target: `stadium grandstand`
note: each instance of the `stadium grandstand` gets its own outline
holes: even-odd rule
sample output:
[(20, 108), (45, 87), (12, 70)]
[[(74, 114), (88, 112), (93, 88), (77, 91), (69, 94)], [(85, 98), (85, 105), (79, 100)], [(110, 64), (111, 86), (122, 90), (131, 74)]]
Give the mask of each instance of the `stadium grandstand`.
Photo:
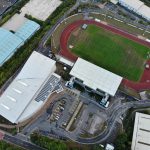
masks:
[(119, 76), (102, 68), (95, 65), (91, 63), (80, 58), (78, 58), (73, 67), (70, 73), (71, 76), (75, 78), (75, 82), (95, 92), (100, 93), (106, 93), (112, 96), (114, 96), (115, 95), (122, 80), (122, 77)]
[(149, 7), (144, 4), (145, 3), (139, 0), (119, 0), (120, 5), (121, 5), (132, 11), (141, 16), (149, 21), (150, 21), (150, 14), (149, 16), (150, 12), (150, 7)]
[(17, 76), (12, 82), (9, 86), (0, 97), (0, 115), (4, 117), (8, 120), (13, 123), (18, 123), (23, 121), (29, 118), (39, 110), (48, 99), (49, 97), (52, 93), (57, 85), (58, 85), (61, 78), (61, 77), (53, 72), (56, 70), (56, 66), (55, 61), (39, 53), (34, 51), (29, 58), (18, 75)]
[[(16, 52), (19, 47), (23, 45), (26, 41), (32, 37), (35, 33), (37, 31), (40, 29), (40, 25), (33, 21), (29, 20), (25, 18), (21, 19), (22, 23), (20, 23), (19, 18), (15, 16), (18, 20), (11, 19), (11, 21), (7, 21), (9, 22), (1, 28), (0, 29), (0, 66), (1, 66)], [(17, 27), (12, 24), (16, 22), (16, 21), (19, 22), (19, 25)]]

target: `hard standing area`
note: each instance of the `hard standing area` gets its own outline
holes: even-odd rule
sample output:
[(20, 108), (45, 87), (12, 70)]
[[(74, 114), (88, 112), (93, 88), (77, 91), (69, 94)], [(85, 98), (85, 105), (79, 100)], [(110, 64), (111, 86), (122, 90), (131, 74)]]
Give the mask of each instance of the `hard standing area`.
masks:
[(45, 21), (62, 2), (59, 0), (41, 0), (43, 1), (39, 0), (30, 0), (29, 3), (26, 4), (21, 10), (22, 14), (26, 15), (24, 14), (26, 14), (30, 15), (35, 18), (40, 20)]
[[(35, 34), (35, 32), (39, 30), (40, 29), (40, 25), (33, 21), (27, 19), (23, 17), (25, 19), (21, 19), (23, 20), (22, 23), (19, 23), (11, 28), (10, 27), (11, 23), (12, 25), (13, 23), (12, 21), (5, 24), (3, 27), (5, 28), (0, 28), (0, 66), (2, 66), (17, 50), (19, 48), (30, 38)], [(13, 16), (12, 19), (13, 20), (13, 18), (16, 19), (16, 14), (14, 18)], [(19, 22), (19, 20), (14, 20), (14, 21)], [(14, 33), (10, 32), (10, 31), (14, 31), (12, 32)], [(17, 16), (19, 16), (18, 14)], [(7, 30), (11, 30), (9, 31)]]

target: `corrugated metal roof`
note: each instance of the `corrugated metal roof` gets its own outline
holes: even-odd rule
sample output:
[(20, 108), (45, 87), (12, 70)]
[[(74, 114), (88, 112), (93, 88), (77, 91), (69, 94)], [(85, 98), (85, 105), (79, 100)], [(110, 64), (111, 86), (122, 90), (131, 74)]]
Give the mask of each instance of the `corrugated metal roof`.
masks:
[(2, 28), (0, 28), (0, 66), (15, 52), (17, 48), (18, 48), (24, 43), (23, 40), (18, 37), (12, 33)]
[(15, 35), (19, 37), (25, 41), (31, 37), (36, 31), (40, 29), (40, 25), (33, 21), (29, 20), (27, 21), (16, 31)]

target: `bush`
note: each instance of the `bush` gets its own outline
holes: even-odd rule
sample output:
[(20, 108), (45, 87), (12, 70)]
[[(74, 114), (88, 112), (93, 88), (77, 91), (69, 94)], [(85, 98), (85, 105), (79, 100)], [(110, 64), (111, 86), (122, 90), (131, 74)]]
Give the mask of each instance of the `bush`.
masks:
[(41, 135), (37, 133), (33, 133), (30, 137), (31, 141), (35, 144), (39, 146), (48, 150), (67, 150), (67, 145), (64, 143), (58, 140), (54, 140), (47, 138), (49, 137), (41, 136)]

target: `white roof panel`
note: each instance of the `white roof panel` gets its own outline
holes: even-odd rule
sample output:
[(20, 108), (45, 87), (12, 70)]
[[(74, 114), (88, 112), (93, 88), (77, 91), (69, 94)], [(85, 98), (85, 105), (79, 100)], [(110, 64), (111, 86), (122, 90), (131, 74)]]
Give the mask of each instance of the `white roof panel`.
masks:
[(149, 7), (145, 5), (143, 5), (138, 11), (138, 13), (142, 15), (143, 17), (148, 19), (149, 21), (150, 19), (150, 7)]
[(123, 3), (137, 10), (143, 5), (145, 4), (139, 0), (119, 0), (120, 3)]
[(48, 58), (39, 53), (34, 51), (24, 66), (21, 71), (2, 95), (0, 98), (0, 115), (1, 115), (13, 123), (16, 123), (18, 119), (35, 95), (40, 88), (48, 77), (49, 77), (54, 70), (55, 66), (55, 61)]
[(114, 96), (122, 80), (122, 77), (119, 76), (104, 69), (95, 65), (80, 58), (79, 57), (75, 64), (70, 73), (70, 75), (71, 75), (83, 81), (84, 84), (89, 87), (95, 90), (98, 89), (103, 91), (113, 96)]
[(132, 141), (132, 145), (131, 150), (149, 150), (150, 148), (150, 115), (139, 113), (137, 112), (136, 114), (134, 126), (134, 129)]

